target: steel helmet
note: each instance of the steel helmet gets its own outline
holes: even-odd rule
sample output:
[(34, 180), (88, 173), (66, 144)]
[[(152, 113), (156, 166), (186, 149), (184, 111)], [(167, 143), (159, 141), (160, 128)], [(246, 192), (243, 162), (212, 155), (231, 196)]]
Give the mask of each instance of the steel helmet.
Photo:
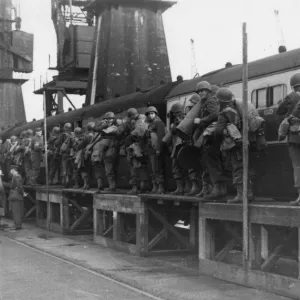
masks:
[(233, 95), (232, 91), (228, 88), (222, 87), (221, 89), (220, 87), (216, 93), (216, 98), (221, 102), (231, 102), (233, 99)]
[(131, 108), (127, 110), (127, 114), (128, 118), (133, 118), (137, 116), (138, 114), (138, 112), (136, 108)]
[(17, 141), (17, 137), (15, 136), (11, 136), (10, 139), (11, 143), (16, 142)]
[(158, 112), (157, 109), (153, 106), (149, 106), (151, 107), (148, 107), (145, 114), (147, 115), (148, 114), (152, 112), (156, 113), (158, 116)]
[(28, 129), (26, 132), (27, 136), (32, 136), (33, 134), (33, 130), (32, 129)]
[(89, 122), (87, 125), (87, 130), (89, 131), (93, 131), (95, 126), (95, 122)]
[(43, 128), (39, 127), (35, 129), (35, 133), (36, 132), (42, 131), (42, 129)]
[(60, 128), (56, 126), (54, 128), (53, 126), (52, 133), (55, 134), (59, 134), (60, 132)]
[(72, 126), (71, 123), (65, 123), (64, 128), (66, 130), (72, 130)]
[(300, 73), (297, 73), (293, 75), (290, 79), (290, 84), (292, 88), (293, 88), (300, 85)]
[(78, 127), (76, 127), (74, 131), (74, 134), (77, 136), (81, 135), (83, 133), (82, 128)]
[(172, 113), (179, 113), (183, 112), (183, 105), (179, 103), (176, 103), (172, 105), (171, 110)]
[(211, 89), (212, 93), (216, 93), (217, 91), (220, 87), (217, 85), (211, 85)]
[(190, 99), (190, 102), (193, 104), (195, 104), (199, 102), (200, 100), (201, 102), (201, 98), (198, 94), (194, 93)]
[(25, 138), (26, 134), (26, 131), (22, 131), (20, 134), (20, 138)]
[(201, 90), (207, 90), (211, 92), (212, 91), (210, 83), (206, 81), (202, 81), (198, 83), (196, 87), (196, 90), (197, 92)]
[(115, 114), (112, 112), (109, 112), (105, 113), (105, 114), (103, 118), (106, 119), (115, 119)]

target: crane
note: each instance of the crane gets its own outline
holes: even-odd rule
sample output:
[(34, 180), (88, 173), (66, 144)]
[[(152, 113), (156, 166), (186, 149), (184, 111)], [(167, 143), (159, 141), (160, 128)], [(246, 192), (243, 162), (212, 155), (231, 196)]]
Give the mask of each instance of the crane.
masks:
[(279, 52), (285, 52), (286, 50), (285, 41), (283, 32), (280, 20), (279, 14), (279, 10), (274, 10), (275, 17), (276, 19), (278, 35), (279, 36), (278, 40)]
[(196, 58), (195, 51), (194, 41), (191, 37), (190, 41), (191, 45), (191, 78), (195, 77), (198, 73), (197, 68)]

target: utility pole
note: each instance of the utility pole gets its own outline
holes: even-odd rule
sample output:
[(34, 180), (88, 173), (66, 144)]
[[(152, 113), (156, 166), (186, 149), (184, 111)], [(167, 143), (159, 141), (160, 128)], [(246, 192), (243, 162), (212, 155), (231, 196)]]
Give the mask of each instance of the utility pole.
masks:
[(191, 37), (190, 41), (191, 45), (191, 78), (195, 78), (193, 77), (198, 73), (196, 59), (195, 50), (194, 41)]

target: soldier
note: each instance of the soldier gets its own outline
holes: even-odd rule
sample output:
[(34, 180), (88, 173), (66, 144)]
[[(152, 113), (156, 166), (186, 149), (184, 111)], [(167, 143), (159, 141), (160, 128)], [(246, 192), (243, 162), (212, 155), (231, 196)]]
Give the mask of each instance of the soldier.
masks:
[(26, 184), (30, 184), (32, 168), (31, 155), (31, 144), (33, 136), (33, 131), (32, 129), (28, 129), (26, 132), (26, 136), (24, 144), (25, 149), (24, 152), (24, 162), (25, 180)]
[(81, 156), (78, 156), (79, 152), (78, 145), (82, 142), (83, 136), (83, 132), (82, 128), (78, 127), (74, 129), (74, 137), (72, 143), (70, 156), (71, 156), (72, 169), (73, 173), (73, 178), (74, 184), (73, 188), (77, 189), (80, 187), (81, 177), (81, 169), (80, 171), (81, 163)]
[(7, 170), (10, 170), (10, 165), (13, 165), (15, 160), (15, 151), (17, 150), (18, 144), (18, 138), (15, 136), (11, 136), (10, 141), (10, 146), (6, 155), (6, 164)]
[(148, 156), (150, 161), (152, 172), (152, 181), (153, 187), (151, 193), (157, 193), (162, 194), (165, 192), (164, 183), (164, 177), (163, 158), (161, 154), (162, 145), (162, 141), (166, 133), (166, 129), (165, 125), (161, 119), (159, 118), (157, 109), (153, 106), (147, 107), (146, 113), (147, 121), (149, 124), (146, 135), (147, 140)]
[(70, 156), (71, 147), (73, 138), (72, 133), (72, 127), (71, 123), (66, 123), (63, 128), (63, 131), (58, 138), (54, 144), (57, 148), (61, 157), (61, 170), (62, 182), (65, 187), (68, 187), (70, 184), (72, 176)]
[[(226, 88), (221, 88), (217, 91), (216, 96), (219, 101), (220, 105), (220, 111), (214, 133), (218, 140), (222, 139), (221, 147), (228, 157), (228, 160), (231, 166), (232, 170), (233, 179), (233, 183), (237, 190), (237, 194), (235, 198), (227, 201), (229, 203), (235, 203), (243, 201), (243, 162), (242, 143), (242, 139), (241, 130), (243, 126), (242, 121), (242, 117), (239, 113), (237, 107), (233, 94), (230, 89)], [(252, 174), (249, 173), (248, 178), (249, 182), (248, 187), (248, 200), (251, 201), (253, 200), (252, 180), (251, 179)], [(227, 137), (227, 140), (225, 141), (224, 137)], [(230, 124), (230, 127), (227, 126)]]
[[(202, 176), (202, 189), (199, 194), (196, 195), (199, 197), (206, 197), (210, 192), (210, 185), (212, 180), (214, 186), (212, 191), (212, 195), (216, 195), (219, 191), (221, 184), (224, 190), (224, 178), (220, 176), (219, 170), (223, 170), (222, 165), (221, 158), (220, 145), (218, 144), (215, 145), (211, 140), (206, 140), (203, 146), (203, 153), (202, 158), (204, 165)], [(211, 124), (217, 120), (219, 111), (219, 105), (217, 99), (212, 95), (212, 91), (211, 86), (207, 81), (202, 81), (197, 84), (196, 90), (199, 95), (201, 99), (201, 104), (199, 113), (198, 118), (195, 118), (194, 122), (198, 128), (195, 131), (193, 138), (195, 142), (202, 137), (204, 132)], [(198, 188), (194, 184), (195, 189)]]
[(119, 125), (113, 112), (108, 112), (104, 115), (102, 123), (95, 127), (94, 131), (99, 133), (95, 137), (95, 143), (93, 147), (92, 160), (93, 166), (95, 171), (95, 175), (97, 179), (97, 185), (99, 191), (103, 190), (103, 183), (104, 175), (103, 166), (104, 166), (106, 175), (109, 185), (109, 192), (116, 192), (116, 163), (118, 156), (120, 143), (120, 137), (123, 132)]
[(18, 142), (17, 150), (16, 148), (15, 153), (15, 164), (20, 167), (19, 168), (20, 173), (23, 174), (24, 172), (23, 168), (24, 164), (24, 158), (25, 144), (26, 132), (24, 131), (23, 130), (20, 134)]
[(127, 112), (127, 117), (128, 117), (126, 137), (125, 141), (127, 160), (129, 164), (130, 168), (130, 183), (133, 189), (127, 194), (137, 194), (138, 189), (137, 186), (137, 180), (141, 181), (140, 182), (140, 192), (145, 191), (146, 187), (146, 183), (148, 178), (147, 173), (147, 156), (145, 152), (145, 148), (144, 137), (148, 125), (146, 122), (146, 116), (138, 113), (138, 111), (134, 108), (130, 108)]
[(183, 111), (184, 107), (180, 103), (176, 103), (172, 105), (170, 112), (171, 114), (171, 122), (170, 131), (166, 135), (163, 140), (168, 146), (171, 145), (172, 149), (171, 154), (172, 164), (172, 168), (173, 176), (176, 182), (177, 187), (175, 191), (170, 194), (177, 195), (183, 195), (184, 193), (185, 178), (187, 175), (185, 170), (179, 166), (177, 159), (177, 155), (179, 151), (184, 144), (184, 142), (176, 133), (176, 128), (184, 118)]
[[(300, 205), (300, 134), (299, 136), (300, 123), (300, 73), (295, 73), (290, 79), (290, 86), (292, 87), (293, 91), (285, 97), (281, 103), (280, 103), (276, 113), (279, 115), (284, 115), (287, 117), (285, 120), (288, 126), (287, 132), (289, 152), (289, 155), (292, 162), (294, 173), (294, 185), (298, 192), (298, 198), (294, 201), (290, 202), (291, 205)], [(287, 137), (279, 135), (279, 140), (283, 140)]]
[[(55, 145), (56, 141), (57, 141), (60, 134), (60, 127), (54, 127), (51, 132), (51, 134), (48, 140), (48, 153), (49, 167), (50, 165), (49, 172), (49, 185), (58, 184), (59, 182), (59, 178), (60, 164), (61, 160), (59, 150)], [(58, 181), (54, 183), (55, 176), (57, 173)]]
[(44, 142), (41, 128), (37, 128), (35, 134), (32, 139), (31, 142), (30, 149), (31, 147), (31, 158), (32, 168), (31, 185), (35, 185), (39, 184), (37, 182), (39, 178), (40, 173), (40, 169), (43, 156), (44, 144)]
[(90, 151), (88, 151), (92, 149), (86, 149), (92, 142), (94, 135), (95, 122), (89, 122), (87, 125), (87, 131), (79, 143), (77, 149), (82, 152), (79, 154), (78, 152), (78, 158), (80, 154), (80, 162), (81, 163), (77, 162), (79, 168), (84, 182), (84, 187), (83, 185), (82, 189), (87, 190), (90, 188), (90, 183), (92, 175), (92, 167)]

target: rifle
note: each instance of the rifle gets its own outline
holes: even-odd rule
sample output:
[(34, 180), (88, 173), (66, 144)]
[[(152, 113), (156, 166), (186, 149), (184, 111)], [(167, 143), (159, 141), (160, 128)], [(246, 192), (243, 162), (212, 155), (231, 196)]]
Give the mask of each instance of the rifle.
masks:
[(87, 160), (88, 160), (88, 159), (90, 156), (92, 152), (93, 148), (97, 142), (98, 142), (100, 137), (101, 137), (101, 132), (99, 132), (95, 137), (92, 142), (92, 143), (87, 146), (84, 152), (84, 159)]

